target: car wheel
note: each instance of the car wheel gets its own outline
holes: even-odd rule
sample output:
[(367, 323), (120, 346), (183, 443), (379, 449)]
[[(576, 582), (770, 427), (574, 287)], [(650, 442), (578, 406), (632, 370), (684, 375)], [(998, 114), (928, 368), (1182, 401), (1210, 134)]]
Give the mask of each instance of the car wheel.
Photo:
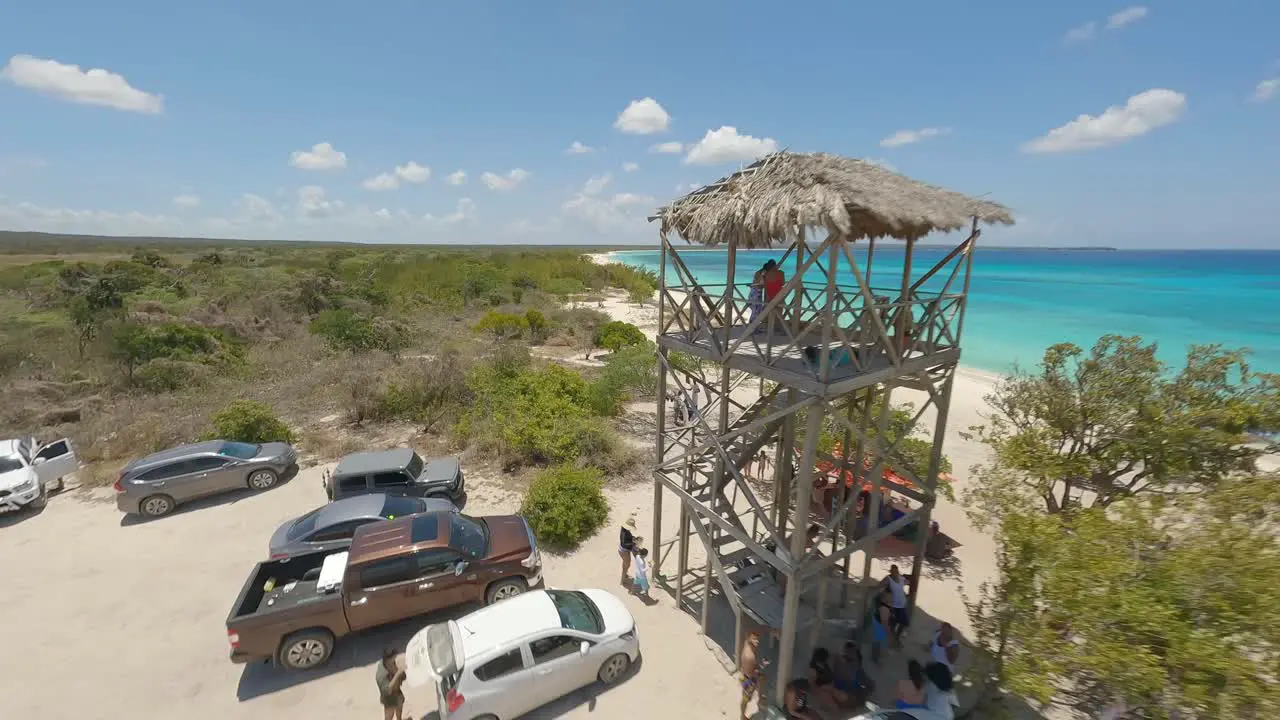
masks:
[(486, 593), (486, 604), (490, 605), (500, 601), (512, 598), (522, 594), (527, 590), (527, 585), (523, 579), (517, 578), (512, 578), (494, 583), (488, 589)]
[(37, 511), (44, 509), (47, 505), (48, 501), (48, 490), (41, 484), (38, 496), (28, 504), (28, 507)]
[(249, 487), (255, 490), (261, 491), (269, 489), (277, 484), (278, 480), (278, 476), (275, 471), (268, 469), (260, 469), (252, 472), (248, 477), (248, 483)]
[(146, 497), (139, 504), (139, 509), (141, 514), (146, 517), (153, 518), (164, 516), (172, 512), (175, 507), (175, 503), (173, 499), (166, 495), (160, 494)]
[(324, 665), (331, 656), (334, 644), (333, 636), (325, 630), (309, 630), (296, 633), (285, 639), (281, 646), (279, 657), (280, 661), (286, 668), (294, 670), (309, 670)]
[(626, 673), (630, 664), (630, 659), (626, 654), (620, 653), (609, 657), (601, 667), (598, 673), (598, 678), (601, 683), (607, 686), (610, 686), (618, 682)]

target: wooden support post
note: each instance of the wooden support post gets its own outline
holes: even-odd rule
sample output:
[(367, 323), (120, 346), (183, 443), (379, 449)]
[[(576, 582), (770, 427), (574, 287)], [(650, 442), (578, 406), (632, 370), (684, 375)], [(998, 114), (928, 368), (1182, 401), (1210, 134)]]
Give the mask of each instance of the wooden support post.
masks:
[[(708, 628), (711, 597), (712, 569), (712, 555), (716, 552), (715, 541), (719, 536), (721, 530), (713, 523), (709, 529), (709, 535), (712, 543), (706, 547), (707, 557), (706, 561), (700, 622), (702, 631), (705, 636)], [(727, 435), (729, 422), (729, 406), (728, 397), (731, 391), (731, 369), (725, 362), (721, 367), (718, 421), (716, 428), (717, 437)], [(722, 485), (725, 471), (725, 458), (718, 454), (711, 480), (710, 510), (714, 515), (719, 513), (717, 506), (720, 502)], [(736, 267), (736, 243), (730, 241), (727, 262), (727, 277), (724, 293), (724, 312), (727, 316), (733, 292)], [(727, 344), (729, 337), (728, 332), (732, 325), (731, 321), (727, 319), (725, 323)], [(736, 508), (729, 508), (728, 513), (732, 516), (736, 514)]]
[(937, 406), (931, 453), (926, 477), (924, 481), (929, 499), (924, 503), (923, 512), (918, 520), (915, 552), (909, 581), (908, 618), (913, 617), (917, 603), (919, 582), (929, 531), (932, 510), (936, 501), (936, 491), (937, 479), (941, 469), (941, 460), (955, 371), (954, 366), (948, 372), (942, 393), (943, 401)]
[(812, 486), (812, 479), (818, 441), (822, 426), (823, 414), (818, 407), (810, 407), (807, 411), (807, 419), (803, 451), (798, 475), (795, 480), (794, 496), (794, 507), (791, 512), (793, 529), (788, 550), (791, 557), (792, 569), (787, 580), (783, 612), (783, 626), (781, 630), (781, 646), (778, 662), (776, 697), (782, 698), (791, 673), (795, 650), (799, 604), (803, 583), (796, 577), (800, 562), (805, 556), (806, 532)]
[(914, 239), (908, 238), (906, 242), (900, 293), (897, 311), (897, 323), (896, 342), (898, 355), (904, 358), (910, 345), (908, 341), (908, 335), (911, 331), (911, 323), (914, 309), (912, 302), (913, 295), (910, 279), (912, 266)]
[[(866, 521), (867, 535), (873, 535), (879, 527), (883, 469), (883, 454), (877, 449), (876, 460), (871, 469), (872, 477), (872, 486), (870, 500), (868, 504)], [(882, 404), (877, 426), (877, 445), (884, 445), (890, 412), (893, 380), (886, 385), (881, 400)], [(871, 570), (876, 548), (873, 544), (865, 550), (865, 557), (861, 583), (861, 587), (866, 588), (871, 574)], [(868, 595), (864, 597), (863, 613), (870, 611), (873, 596)]]
[(830, 577), (829, 573), (825, 572), (819, 579), (817, 600), (816, 605), (816, 621), (814, 622), (810, 632), (809, 643), (809, 647), (817, 647), (820, 640), (826, 617), (828, 588)]
[[(664, 348), (659, 348), (657, 399), (657, 409), (656, 426), (657, 433), (655, 453), (660, 466), (666, 459), (666, 435), (667, 393), (668, 351)], [(654, 481), (654, 499), (653, 528), (651, 542), (653, 549), (653, 575), (655, 582), (660, 578), (662, 557), (661, 535), (662, 531), (662, 500), (663, 492), (662, 483), (655, 476)], [(660, 254), (659, 287), (666, 288), (667, 241), (665, 231), (662, 235), (662, 248)], [(666, 298), (665, 293), (659, 292), (658, 327), (664, 327)]]

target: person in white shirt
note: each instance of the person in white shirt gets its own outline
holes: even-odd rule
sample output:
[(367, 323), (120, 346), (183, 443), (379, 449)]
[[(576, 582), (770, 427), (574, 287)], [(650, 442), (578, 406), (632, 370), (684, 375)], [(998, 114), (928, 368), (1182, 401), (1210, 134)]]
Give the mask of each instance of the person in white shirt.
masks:
[(958, 705), (958, 700), (954, 691), (953, 680), (950, 670), (944, 664), (934, 662), (928, 664), (924, 669), (926, 678), (925, 697), (925, 704), (926, 708), (938, 715), (941, 720), (954, 720), (955, 709)]
[(889, 630), (896, 646), (901, 648), (901, 637), (909, 625), (909, 616), (907, 608), (906, 579), (901, 575), (899, 567), (895, 564), (890, 567), (889, 575), (885, 577), (883, 584), (891, 593), (891, 626)]
[(948, 623), (944, 622), (936, 633), (929, 647), (930, 656), (933, 662), (945, 665), (948, 670), (954, 674), (959, 652), (959, 642), (955, 635), (954, 628)]

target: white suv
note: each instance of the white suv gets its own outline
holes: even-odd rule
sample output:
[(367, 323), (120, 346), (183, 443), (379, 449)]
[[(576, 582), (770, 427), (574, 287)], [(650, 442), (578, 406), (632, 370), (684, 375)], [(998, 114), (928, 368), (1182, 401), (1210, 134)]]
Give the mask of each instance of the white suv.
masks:
[(62, 489), (65, 476), (72, 474), (79, 470), (79, 463), (69, 440), (63, 439), (41, 447), (32, 437), (23, 439), (0, 440), (0, 512), (17, 511), (26, 508), (39, 509), (44, 507), (51, 489)]
[(639, 655), (639, 645), (633, 617), (620, 599), (605, 591), (596, 589), (534, 591), (491, 605), (459, 619), (429, 626), (411, 638), (406, 653), (406, 681), (411, 685), (434, 683), (442, 720), (511, 720), (598, 680), (606, 686), (619, 682)]

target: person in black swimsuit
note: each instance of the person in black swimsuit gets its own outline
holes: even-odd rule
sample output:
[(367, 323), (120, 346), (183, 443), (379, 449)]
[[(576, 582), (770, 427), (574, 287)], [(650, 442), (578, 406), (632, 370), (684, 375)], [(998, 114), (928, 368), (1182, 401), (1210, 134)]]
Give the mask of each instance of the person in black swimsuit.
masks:
[(782, 702), (788, 718), (800, 720), (821, 720), (820, 716), (809, 706), (809, 693), (810, 683), (806, 678), (796, 678), (787, 684)]
[(817, 694), (837, 706), (843, 706), (848, 703), (849, 697), (845, 692), (835, 687), (835, 674), (830, 661), (830, 653), (826, 648), (818, 647), (813, 652), (809, 666), (809, 679)]

